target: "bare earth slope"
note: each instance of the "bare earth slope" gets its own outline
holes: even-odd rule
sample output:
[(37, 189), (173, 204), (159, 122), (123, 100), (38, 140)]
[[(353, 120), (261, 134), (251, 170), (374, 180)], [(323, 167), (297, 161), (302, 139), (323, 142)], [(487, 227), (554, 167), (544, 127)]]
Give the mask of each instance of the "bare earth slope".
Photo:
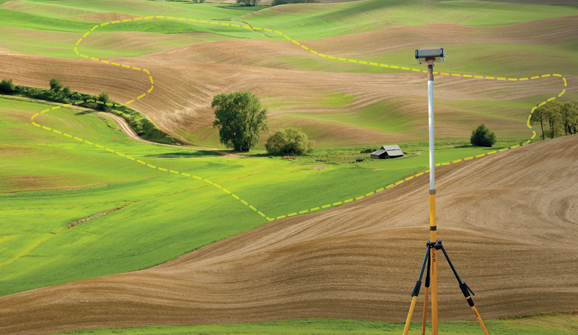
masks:
[[(402, 321), (407, 311), (410, 294), (418, 273), (428, 235), (427, 177), (420, 177), (380, 193), (331, 210), (277, 221), (240, 235), (216, 243), (159, 266), (141, 271), (87, 280), (25, 292), (0, 298), (0, 334), (48, 334), (87, 328), (153, 325), (181, 325), (248, 322), (300, 318), (334, 318)], [(578, 135), (541, 142), (467, 163), (438, 168), (438, 209), (439, 235), (463, 278), (477, 294), (475, 300), (483, 317), (494, 318), (553, 311), (578, 310), (578, 278), (576, 274), (578, 223)], [(445, 320), (474, 319), (447, 266), (443, 260), (440, 266), (440, 319)]]
[[(256, 94), (270, 110), (271, 129), (292, 126), (303, 128), (320, 146), (353, 145), (366, 145), (370, 143), (397, 143), (427, 139), (415, 134), (425, 134), (427, 125), (421, 116), (424, 106), (423, 75), (411, 72), (391, 73), (363, 73), (321, 72), (308, 70), (299, 63), (318, 62), (328, 70), (341, 71), (348, 63), (324, 60), (289, 42), (243, 39), (193, 44), (197, 34), (171, 34), (165, 35), (132, 32), (92, 34), (79, 48), (110, 49), (120, 51), (128, 49), (162, 50), (139, 58), (106, 58), (107, 60), (149, 69), (154, 78), (155, 87), (151, 94), (131, 105), (148, 116), (163, 130), (185, 142), (206, 144), (218, 137), (211, 125), (215, 115), (209, 106), (215, 94), (248, 89)], [(578, 17), (566, 17), (495, 27), (472, 27), (452, 25), (433, 25), (414, 27), (402, 27), (309, 41), (305, 44), (319, 51), (336, 56), (367, 60), (378, 55), (380, 62), (389, 63), (393, 60), (385, 53), (408, 49), (411, 61), (411, 48), (421, 45), (443, 45), (449, 48), (465, 44), (523, 45), (557, 43), (570, 43), (578, 37)], [(527, 129), (523, 126), (529, 110), (514, 111), (485, 104), (479, 107), (455, 107), (454, 100), (485, 101), (512, 101), (529, 99), (535, 104), (558, 94), (564, 89), (561, 79), (554, 77), (520, 83), (458, 78), (439, 76), (436, 80), (437, 111), (440, 132), (438, 138), (444, 140), (464, 139), (481, 121), (479, 113), (484, 113), (483, 122), (495, 131), (517, 139), (528, 137)], [(116, 101), (123, 103), (138, 97), (150, 88), (149, 78), (142, 72), (121, 68), (83, 59), (68, 60), (31, 55), (3, 55), (0, 70), (3, 78), (12, 78), (18, 84), (46, 87), (50, 79), (55, 77), (74, 90), (94, 94), (106, 91)], [(543, 56), (521, 57), (516, 53), (501, 53), (483, 61), (494, 63), (505, 62), (524, 69), (520, 77), (562, 72), (568, 81), (564, 98), (577, 93), (577, 77), (569, 72), (572, 67), (558, 71), (542, 66), (563, 61), (544, 60)], [(367, 114), (366, 119), (375, 119), (379, 115), (369, 116), (379, 107), (394, 120), (405, 119), (401, 129), (374, 129), (367, 120), (356, 121), (360, 114)], [(69, 33), (47, 33), (39, 37), (73, 45), (79, 36)], [(328, 95), (339, 93), (351, 98), (346, 104), (326, 105)], [(192, 45), (180, 47), (159, 43), (166, 38), (174, 42), (190, 40)], [(351, 112), (351, 118), (341, 118), (334, 123), (325, 113), (341, 114)], [(475, 74), (515, 76), (508, 71), (491, 71)], [(424, 40), (423, 30), (434, 30), (433, 40)], [(316, 119), (314, 113), (325, 114), (325, 119)], [(90, 56), (102, 57), (98, 53)], [(14, 33), (25, 34), (23, 30)]]

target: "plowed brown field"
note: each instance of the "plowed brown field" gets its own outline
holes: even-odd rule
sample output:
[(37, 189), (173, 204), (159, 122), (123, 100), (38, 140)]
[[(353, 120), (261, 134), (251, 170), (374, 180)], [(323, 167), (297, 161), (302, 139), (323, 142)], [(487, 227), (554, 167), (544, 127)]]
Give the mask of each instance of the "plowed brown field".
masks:
[[(380, 193), (327, 211), (275, 221), (259, 228), (213, 244), (159, 266), (142, 271), (92, 279), (29, 291), (0, 298), (0, 334), (46, 334), (89, 328), (153, 325), (182, 325), (249, 322), (298, 318), (333, 318), (402, 321), (407, 311), (410, 294), (419, 271), (428, 234), (428, 177), (420, 177)], [(473, 161), (438, 168), (438, 216), (439, 234), (462, 277), (477, 294), (474, 298), (483, 317), (494, 318), (554, 311), (578, 310), (578, 280), (576, 265), (578, 258), (578, 136), (574, 135), (541, 142)], [(474, 319), (443, 259), (440, 265), (440, 319), (445, 320)]]
[[(291, 126), (301, 127), (315, 139), (320, 146), (355, 145), (426, 140), (427, 125), (424, 118), (416, 118), (417, 113), (423, 111), (426, 91), (423, 87), (423, 75), (408, 72), (375, 74), (338, 72), (340, 67), (353, 65), (336, 61), (326, 61), (327, 66), (337, 72), (299, 71), (299, 66), (285, 61), (287, 57), (302, 56), (317, 60), (314, 55), (288, 42), (243, 39), (201, 43), (194, 33), (165, 37), (172, 41), (200, 43), (183, 47), (173, 47), (159, 42), (158, 34), (130, 32), (94, 34), (84, 42), (96, 49), (121, 48), (149, 49), (157, 52), (137, 58), (105, 58), (112, 61), (150, 69), (156, 85), (153, 93), (131, 105), (148, 116), (163, 130), (185, 142), (198, 141), (216, 144), (216, 131), (211, 126), (214, 116), (210, 103), (215, 94), (247, 89), (259, 96), (270, 109), (271, 130)], [(576, 17), (565, 17), (497, 27), (472, 27), (452, 25), (436, 25), (413, 27), (401, 27), (318, 40), (307, 41), (307, 45), (328, 54), (359, 59), (426, 44), (455, 45), (466, 42), (470, 44), (544, 44), (571, 41), (577, 38)], [(473, 128), (483, 122), (508, 138), (524, 138), (529, 136), (524, 124), (528, 110), (487, 105), (469, 110), (452, 108), (451, 100), (471, 101), (522, 100), (537, 96), (535, 103), (559, 94), (564, 88), (560, 79), (555, 77), (519, 83), (438, 76), (436, 82), (438, 140), (454, 140), (466, 138)], [(51, 78), (56, 77), (73, 90), (95, 94), (105, 91), (115, 100), (122, 103), (133, 99), (149, 89), (150, 85), (144, 73), (81, 59), (75, 60), (13, 54), (2, 55), (0, 70), (3, 77), (13, 78), (16, 83), (45, 87)], [(402, 130), (373, 129), (367, 120), (360, 123), (301, 117), (297, 113), (340, 113), (356, 110), (367, 111), (370, 105), (386, 101), (388, 105), (383, 109), (407, 119)], [(527, 64), (528, 75), (539, 75), (551, 72), (535, 64), (547, 64), (542, 58), (515, 58), (511, 62)], [(72, 44), (78, 38), (69, 33), (41, 33), (38, 37)], [(327, 95), (340, 93), (352, 98), (346, 105), (330, 106), (322, 104)], [(577, 93), (577, 77), (565, 73), (568, 83), (566, 96)], [(432, 41), (424, 39), (423, 30), (436, 31)], [(485, 115), (481, 122), (479, 112)], [(14, 28), (14, 33), (24, 33)]]

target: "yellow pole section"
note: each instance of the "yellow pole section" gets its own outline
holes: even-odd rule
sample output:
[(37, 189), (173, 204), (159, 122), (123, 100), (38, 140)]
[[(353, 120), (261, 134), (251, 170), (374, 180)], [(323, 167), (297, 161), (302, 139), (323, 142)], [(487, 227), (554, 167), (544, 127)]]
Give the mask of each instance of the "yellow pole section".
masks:
[(483, 322), (483, 321), (477, 310), (475, 306), (472, 306), (471, 308), (475, 315), (481, 327), (484, 332), (485, 335), (489, 335), (489, 333)]
[(413, 296), (412, 299), (409, 312), (407, 317), (403, 333), (403, 335), (407, 335), (409, 330), (409, 328), (411, 321), (414, 309), (415, 309), (416, 302), (417, 300), (417, 296)]
[(425, 335), (427, 312), (428, 294), (429, 288), (427, 287), (425, 287), (424, 302), (423, 314), (422, 323), (422, 335)]
[[(431, 283), (432, 315), (432, 335), (438, 335), (438, 312), (437, 289), (437, 251), (435, 248), (431, 248)], [(436, 211), (435, 190), (430, 192), (430, 242), (435, 243), (437, 238), (436, 231)]]

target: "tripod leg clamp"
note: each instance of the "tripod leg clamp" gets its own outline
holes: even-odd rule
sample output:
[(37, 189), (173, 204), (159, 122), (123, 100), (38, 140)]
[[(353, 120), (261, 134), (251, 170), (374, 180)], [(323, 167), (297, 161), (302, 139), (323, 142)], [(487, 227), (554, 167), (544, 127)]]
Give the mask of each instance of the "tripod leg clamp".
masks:
[(414, 296), (418, 296), (419, 294), (420, 289), (421, 285), (421, 280), (419, 280), (417, 281), (411, 296), (414, 297)]
[[(461, 282), (459, 286), (470, 307), (473, 307), (474, 305), (473, 299), (471, 297), (473, 294), (469, 288), (465, 282)], [(469, 293), (471, 292), (471, 294)]]

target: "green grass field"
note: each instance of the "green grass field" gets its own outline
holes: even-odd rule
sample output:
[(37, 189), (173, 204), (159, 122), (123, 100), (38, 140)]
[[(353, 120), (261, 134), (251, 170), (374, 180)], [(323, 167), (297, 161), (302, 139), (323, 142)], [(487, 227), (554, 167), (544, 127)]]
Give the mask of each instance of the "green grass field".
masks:
[[(206, 151), (149, 144), (128, 139), (111, 120), (66, 107), (42, 115), (34, 121), (46, 126), (104, 147), (101, 148), (31, 125), (30, 116), (55, 105), (0, 96), (0, 200), (2, 215), (0, 230), (0, 296), (62, 283), (137, 270), (157, 265), (214, 242), (266, 224), (270, 220), (329, 208), (375, 191), (427, 168), (428, 160), (426, 137), (416, 133), (417, 117), (403, 114), (404, 102), (389, 99), (345, 112), (284, 113), (287, 124), (298, 125), (304, 121), (319, 122), (303, 129), (313, 137), (326, 125), (349, 125), (368, 130), (399, 134), (415, 134), (413, 142), (399, 144), (409, 154), (402, 159), (353, 163), (366, 147), (353, 147), (334, 139), (325, 140), (313, 154), (293, 161), (267, 157), (262, 146), (246, 158), (228, 158)], [(269, 7), (247, 7), (218, 3), (195, 4), (131, 0), (119, 1), (67, 1), (22, 1), (9, 10), (10, 2), (0, 2), (0, 48), (57, 58), (78, 58), (72, 49), (77, 39), (96, 24), (112, 20), (112, 13), (133, 16), (160, 15), (250, 23), (254, 26), (278, 29), (302, 41), (380, 30), (389, 27), (447, 23), (468, 26), (496, 26), (578, 15), (578, 6), (545, 6), (476, 1), (368, 0), (356, 2)], [(240, 38), (286, 41), (278, 35), (225, 27), (169, 21), (155, 21), (113, 25), (98, 29), (81, 50), (94, 57), (137, 57), (177, 47)], [(448, 62), (443, 71), (514, 77), (551, 73), (577, 75), (578, 39), (544, 45), (510, 44), (447, 45), (447, 49), (457, 61)], [(456, 129), (471, 131), (482, 119), (495, 121), (500, 141), (492, 148), (478, 148), (467, 145), (468, 138), (456, 138), (436, 144), (436, 160), (441, 163), (498, 150), (526, 141), (531, 134), (525, 124), (530, 108), (553, 95), (545, 92), (534, 96), (505, 101), (440, 100), (437, 105), (460, 114), (454, 121)], [(403, 324), (362, 321), (334, 320), (295, 320), (254, 324), (177, 327), (154, 327), (81, 331), (73, 334), (400, 334)], [(521, 319), (487, 321), (491, 334), (576, 334), (575, 318), (557, 314)], [(260, 60), (251, 66), (281, 67), (299, 71), (380, 73), (400, 71), (327, 60), (310, 56), (285, 56)], [(326, 91), (322, 98), (305, 102), (326, 109), (351, 106), (357, 98), (336, 89)], [(359, 59), (414, 67), (410, 49), (381, 54), (360, 55)], [(476, 334), (480, 331), (476, 322), (447, 322), (439, 327), (444, 334)], [(214, 136), (200, 140), (209, 130), (203, 128), (187, 137), (212, 145), (218, 141)], [(142, 40), (144, 45), (127, 48), (124, 40), (118, 40), (127, 33)], [(533, 50), (531, 72), (526, 63), (516, 61), (526, 51)], [(276, 99), (271, 107), (290, 110), (290, 102)], [(118, 152), (168, 171), (149, 168), (114, 152)], [(68, 228), (71, 223), (106, 212), (110, 213)], [(482, 55), (472, 55), (481, 48)], [(241, 198), (236, 199), (222, 188)]]
[[(207, 244), (264, 224), (267, 220), (230, 195), (202, 181), (153, 169), (94, 146), (32, 126), (29, 120), (31, 114), (53, 105), (45, 103), (1, 98), (0, 123), (8, 131), (0, 134), (3, 160), (0, 195), (4, 219), (1, 224), (0, 265), (4, 274), (0, 280), (0, 296), (48, 285), (145, 268), (164, 262)], [(289, 161), (278, 158), (259, 157), (235, 159), (208, 156), (209, 152), (141, 143), (127, 138), (113, 123), (71, 108), (62, 108), (34, 120), (45, 126), (62, 131), (157, 166), (202, 177), (225, 187), (271, 219), (362, 196), (427, 168), (426, 143), (401, 145), (409, 153), (407, 158), (388, 161), (368, 161), (358, 164), (351, 163), (358, 156), (369, 157), (358, 152), (363, 148), (347, 148), (332, 150), (319, 150), (311, 156)], [(479, 148), (441, 142), (436, 153), (439, 161), (444, 162), (495, 150), (518, 142), (504, 142), (492, 148)], [(107, 215), (84, 222), (71, 229), (65, 229), (70, 223), (121, 207)], [(326, 166), (321, 171), (313, 166)]]
[[(134, 335), (159, 335), (234, 334), (255, 335), (260, 334), (283, 335), (321, 335), (330, 334), (334, 335), (351, 334), (369, 335), (374, 334), (399, 334), (403, 332), (404, 324), (398, 323), (346, 320), (318, 319), (303, 319), (299, 320), (280, 321), (250, 324), (218, 325), (205, 325), (182, 327), (152, 327), (109, 329), (96, 329), (64, 334), (84, 335), (91, 334), (98, 335), (111, 334)], [(566, 335), (575, 334), (578, 329), (572, 322), (576, 320), (575, 316), (564, 314), (549, 314), (522, 318), (487, 321), (486, 325), (489, 332), (494, 335)], [(478, 323), (474, 321), (470, 322), (439, 322), (439, 333), (449, 335), (476, 334), (482, 333)], [(414, 323), (410, 330), (409, 334), (419, 334), (421, 330), (421, 323)], [(426, 333), (432, 333), (429, 323), (426, 327)]]

